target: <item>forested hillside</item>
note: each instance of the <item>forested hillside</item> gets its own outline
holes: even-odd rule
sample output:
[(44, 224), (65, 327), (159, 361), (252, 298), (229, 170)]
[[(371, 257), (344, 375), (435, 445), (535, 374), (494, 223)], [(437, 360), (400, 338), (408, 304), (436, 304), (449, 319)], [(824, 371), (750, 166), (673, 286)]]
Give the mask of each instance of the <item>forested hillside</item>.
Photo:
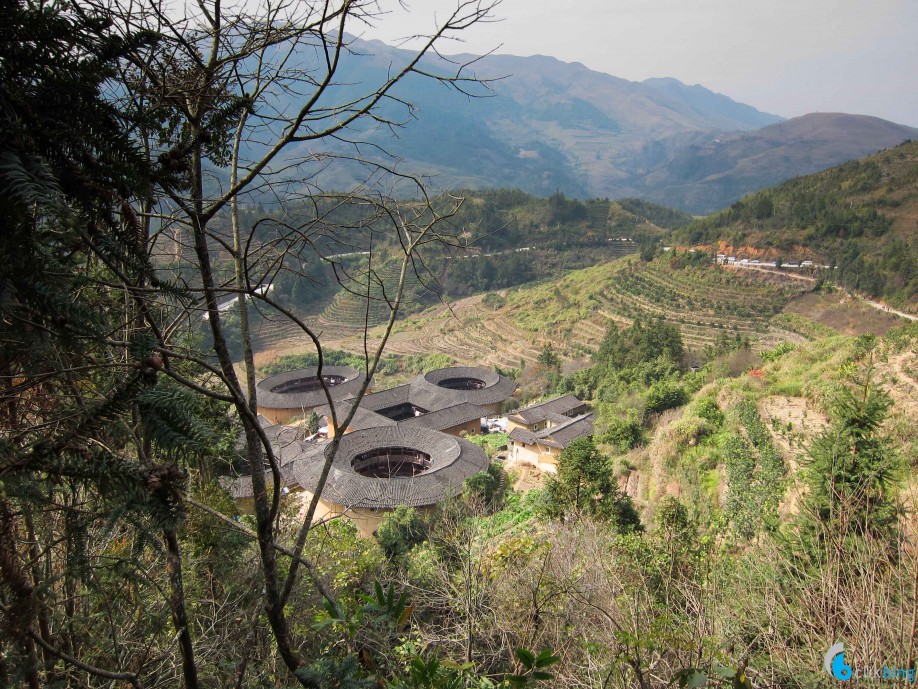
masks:
[[(917, 129), (877, 118), (843, 113), (812, 113), (786, 121), (698, 85), (689, 86), (674, 79), (649, 79), (638, 83), (544, 55), (520, 56), (491, 54), (483, 56), (461, 55), (423, 61), (426, 70), (441, 71), (448, 60), (470, 63), (468, 73), (489, 81), (486, 86), (466, 83), (463, 91), (449, 91), (411, 74), (394, 89), (399, 98), (382, 104), (381, 110), (391, 122), (405, 123), (405, 136), (393, 137), (390, 129), (370, 122), (350, 135), (389, 151), (404, 172), (430, 176), (439, 189), (516, 187), (541, 197), (560, 191), (574, 198), (639, 196), (693, 213), (715, 212), (750, 192), (890, 147), (917, 136)], [(358, 94), (362, 84), (375, 81), (410, 60), (410, 52), (375, 41), (353, 40), (353, 53), (343, 57), (336, 90), (349, 97)], [(365, 169), (357, 160), (323, 168), (317, 179), (326, 188), (346, 189), (365, 180)], [(325, 142), (326, 149), (351, 155), (348, 142)], [(296, 155), (315, 155), (316, 147), (305, 144), (294, 148)], [(302, 54), (300, 66), (312, 66), (315, 56)]]
[[(439, 223), (439, 235), (444, 241), (426, 245), (418, 256), (418, 274), (409, 272), (401, 312), (402, 316), (448, 300), (548, 279), (634, 253), (653, 244), (670, 229), (690, 223), (690, 215), (638, 199), (578, 201), (557, 193), (547, 198), (536, 198), (516, 190), (464, 191), (459, 209)], [(342, 233), (341, 228), (368, 222), (359, 208), (328, 198), (315, 200), (313, 204), (292, 204), (280, 215), (257, 205), (240, 210), (239, 224), (253, 228), (249, 238), (253, 246), (269, 246), (292, 227), (323, 227), (310, 235), (310, 244), (299, 252), (297, 269), (258, 275), (261, 284), (271, 283), (274, 296), (288, 304), (302, 318), (318, 320), (329, 333), (383, 323), (387, 316), (386, 290), (392, 291), (399, 275), (398, 241), (378, 219), (359, 232)], [(258, 349), (272, 349), (284, 340), (302, 334), (297, 325), (266, 307), (251, 314)], [(166, 241), (157, 260), (162, 269), (182, 276), (174, 245)], [(233, 265), (226, 254), (214, 257), (214, 272), (224, 280), (231, 280)], [(227, 318), (233, 341), (239, 339), (238, 321), (231, 312)], [(230, 242), (230, 229), (217, 218), (217, 228)], [(232, 354), (239, 357), (241, 349), (234, 345)], [(434, 200), (448, 206), (448, 197)], [(371, 262), (373, 277), (367, 282)]]
[(657, 142), (648, 145), (637, 160), (646, 159), (639, 171), (643, 175), (635, 188), (639, 194), (655, 201), (701, 214), (718, 211), (751, 192), (778, 184), (790, 178), (808, 174), (891, 147), (918, 136), (918, 130), (871, 117), (839, 113), (811, 113), (750, 132), (720, 133), (692, 133), (677, 137), (663, 145)]
[(813, 259), (836, 266), (829, 276), (841, 284), (914, 312), (918, 309), (918, 142), (909, 142), (863, 159), (847, 163), (821, 173), (790, 180), (776, 187), (747, 196), (727, 209), (694, 223), (677, 233), (677, 239), (690, 245), (705, 244), (718, 251), (742, 255), (762, 256), (787, 262)]

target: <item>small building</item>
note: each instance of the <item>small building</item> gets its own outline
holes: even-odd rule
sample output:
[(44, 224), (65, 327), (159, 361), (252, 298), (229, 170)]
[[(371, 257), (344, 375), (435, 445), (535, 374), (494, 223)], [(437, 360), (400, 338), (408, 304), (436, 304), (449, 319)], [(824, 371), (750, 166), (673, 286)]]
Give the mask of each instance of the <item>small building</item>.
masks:
[(571, 418), (581, 415), (589, 411), (589, 405), (582, 401), (572, 394), (566, 394), (519, 410), (507, 416), (507, 433), (511, 432), (516, 428), (523, 428), (532, 432), (565, 422)]
[(532, 465), (544, 472), (556, 473), (561, 452), (578, 438), (591, 436), (593, 432), (594, 418), (593, 413), (587, 413), (537, 432), (529, 431), (523, 428), (515, 428), (509, 435), (509, 460)]
[(507, 427), (509, 435), (509, 460), (533, 465), (543, 471), (556, 472), (559, 455), (574, 439), (593, 434), (593, 415), (589, 410), (589, 405), (572, 395), (568, 394), (531, 406), (508, 415), (507, 420)]

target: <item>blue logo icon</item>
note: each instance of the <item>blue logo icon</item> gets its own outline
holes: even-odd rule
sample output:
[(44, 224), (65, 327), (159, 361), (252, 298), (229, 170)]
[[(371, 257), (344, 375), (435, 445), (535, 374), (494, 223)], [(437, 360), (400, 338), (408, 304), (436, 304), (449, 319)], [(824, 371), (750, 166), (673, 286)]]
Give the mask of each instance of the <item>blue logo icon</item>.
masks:
[(853, 675), (853, 670), (850, 666), (846, 664), (844, 654), (844, 644), (839, 642), (830, 647), (824, 658), (824, 670), (836, 679), (844, 681), (850, 680)]

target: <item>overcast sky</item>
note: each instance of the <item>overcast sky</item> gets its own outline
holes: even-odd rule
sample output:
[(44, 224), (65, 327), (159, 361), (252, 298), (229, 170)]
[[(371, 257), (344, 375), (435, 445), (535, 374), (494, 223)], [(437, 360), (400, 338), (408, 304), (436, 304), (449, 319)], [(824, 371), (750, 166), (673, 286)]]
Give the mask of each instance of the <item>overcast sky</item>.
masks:
[[(674, 77), (688, 84), (699, 84), (767, 112), (790, 117), (812, 112), (843, 112), (872, 115), (918, 127), (918, 0), (581, 0), (574, 2), (539, 0), (504, 0), (495, 13), (504, 21), (475, 27), (463, 33), (464, 43), (451, 44), (448, 53), (495, 51), (515, 55), (544, 54), (637, 82), (649, 77)], [(411, 0), (407, 11), (399, 8), (362, 36), (392, 43), (405, 35), (429, 30), (436, 14), (442, 17), (456, 0)]]

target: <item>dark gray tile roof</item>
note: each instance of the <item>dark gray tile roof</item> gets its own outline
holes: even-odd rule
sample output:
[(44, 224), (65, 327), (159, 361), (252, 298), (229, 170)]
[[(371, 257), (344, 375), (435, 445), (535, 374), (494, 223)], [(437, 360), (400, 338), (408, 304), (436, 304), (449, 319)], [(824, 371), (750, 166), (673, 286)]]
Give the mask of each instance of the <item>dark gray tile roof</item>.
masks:
[[(512, 396), (517, 386), (512, 380), (487, 369), (474, 367), (447, 367), (420, 376), (408, 384), (364, 396), (349, 427), (350, 432), (341, 437), (339, 453), (335, 460), (323, 497), (349, 507), (390, 508), (400, 504), (420, 506), (435, 504), (452, 491), (461, 490), (463, 479), (487, 468), (488, 462), (482, 449), (467, 441), (439, 432), (487, 415), (487, 411), (479, 406), (500, 402)], [(261, 416), (260, 421), (277, 455), (286, 481), (310, 490), (316, 486), (324, 461), (324, 451), (332, 444), (305, 443), (303, 429), (273, 424)], [(430, 454), (432, 464), (430, 469), (414, 477), (381, 479), (362, 476), (351, 468), (351, 461), (356, 454), (376, 447), (408, 447)], [(331, 410), (322, 392), (284, 394), (269, 391), (285, 382), (316, 375), (313, 368), (276, 375), (259, 383), (259, 406), (266, 408), (314, 407), (317, 413), (329, 418)], [(354, 397), (363, 383), (363, 376), (351, 368), (323, 367), (323, 374), (351, 376), (346, 382), (330, 388), (339, 422), (348, 414), (356, 401)], [(430, 412), (398, 423), (376, 412), (406, 402)], [(251, 477), (224, 480), (236, 497), (251, 497)], [(469, 377), (482, 382), (482, 388), (468, 390), (453, 389), (440, 385), (444, 380)]]
[[(359, 430), (367, 428), (372, 428), (397, 425), (395, 421), (373, 411), (364, 409), (359, 406), (348, 428), (350, 430)], [(339, 417), (339, 422), (344, 418)]]
[(554, 427), (535, 432), (530, 431), (524, 428), (515, 428), (509, 433), (509, 438), (514, 441), (529, 445), (535, 443), (563, 450), (576, 438), (592, 435), (594, 419), (593, 412), (572, 418), (564, 417), (566, 422)]
[[(341, 437), (339, 447), (322, 494), (322, 498), (353, 508), (391, 509), (399, 505), (424, 506), (436, 504), (449, 495), (460, 492), (464, 479), (488, 468), (488, 461), (482, 449), (466, 440), (428, 429), (405, 426), (388, 426), (351, 432)], [(352, 460), (359, 454), (372, 449), (385, 447), (403, 447), (418, 450), (429, 455), (431, 462), (430, 470), (412, 477), (388, 478), (374, 478), (361, 475), (352, 468)], [(288, 473), (290, 479), (307, 491), (314, 492), (324, 464), (324, 457), (314, 456), (292, 464)]]
[[(512, 397), (516, 389), (516, 383), (511, 379), (486, 368), (476, 367), (445, 367), (420, 375), (409, 384), (412, 389), (412, 397), (417, 396), (420, 406), (424, 406), (422, 400), (427, 399), (438, 409), (464, 402), (479, 405), (487, 405), (501, 402)], [(482, 388), (470, 390), (447, 389), (439, 384), (444, 381), (458, 378), (470, 378), (480, 380), (485, 384)]]
[(523, 443), (524, 444), (532, 444), (541, 437), (538, 434), (521, 427), (516, 427), (509, 434), (509, 438), (514, 441)]
[(487, 411), (479, 406), (464, 402), (459, 404), (398, 422), (403, 426), (416, 426), (438, 430), (442, 430), (483, 418), (487, 416)]
[[(430, 372), (414, 379), (411, 383), (366, 395), (360, 403), (360, 410), (349, 428), (354, 429), (389, 425), (393, 422), (383, 415), (375, 419), (368, 414), (403, 404), (410, 404), (429, 412), (421, 416), (407, 419), (398, 423), (437, 429), (447, 428), (486, 416), (488, 412), (479, 406), (495, 403), (511, 397), (517, 386), (512, 380), (487, 369), (475, 367), (447, 367)], [(437, 383), (452, 378), (473, 378), (485, 384), (483, 388), (472, 390), (459, 390), (442, 387)], [(350, 408), (346, 401), (342, 406), (337, 403), (335, 407), (341, 420)], [(316, 410), (328, 416), (328, 406), (324, 405)]]
[[(276, 455), (280, 456), (285, 448), (294, 442), (304, 440), (306, 433), (305, 429), (301, 426), (293, 426), (279, 425), (275, 424), (260, 414), (258, 418), (259, 423), (265, 434), (274, 449)], [(237, 453), (244, 457), (246, 443), (244, 431), (240, 433), (235, 446)]]
[(566, 394), (526, 408), (519, 410), (508, 416), (508, 420), (526, 425), (532, 425), (550, 419), (557, 422), (559, 416), (564, 416), (566, 421), (569, 412), (585, 405), (583, 402), (571, 394)]
[(559, 449), (564, 449), (574, 440), (578, 438), (593, 434), (594, 414), (588, 413), (571, 419), (568, 423), (545, 430), (542, 440), (546, 444), (556, 447)]
[[(354, 417), (348, 427), (351, 430), (391, 425), (395, 425), (396, 422), (371, 410), (366, 408), (361, 404), (357, 409)], [(334, 402), (338, 422), (341, 423), (350, 412), (356, 400), (351, 399)], [(324, 418), (327, 425), (331, 426), (331, 409), (329, 405), (323, 405), (314, 410)]]
[[(282, 486), (289, 483), (288, 471), (293, 462), (308, 460), (316, 456), (323, 456), (328, 442), (306, 441), (304, 428), (274, 424), (264, 417), (259, 415), (258, 419), (270, 443), (280, 468), (282, 477)], [(234, 498), (249, 498), (254, 495), (250, 475), (220, 477), (217, 482)], [(273, 473), (266, 468), (265, 477), (268, 484), (273, 484)], [(244, 450), (244, 436), (242, 436), (236, 447), (239, 452)]]
[[(244, 476), (232, 477), (228, 476), (219, 478), (218, 483), (233, 499), (240, 499), (251, 498), (255, 495), (252, 485), (252, 478), (249, 474)], [(269, 490), (273, 484), (273, 474), (269, 471), (265, 471), (265, 480)], [(282, 477), (281, 486), (287, 485), (282, 472)]]
[(409, 402), (410, 390), (409, 386), (405, 384), (381, 391), (371, 393), (364, 396), (360, 406), (365, 409), (375, 411), (396, 405)]
[[(256, 384), (258, 407), (270, 409), (309, 409), (327, 403), (327, 399), (322, 389), (303, 392), (275, 392), (276, 388), (297, 379), (314, 378), (317, 372), (316, 366), (281, 373), (264, 379)], [(328, 387), (333, 400), (347, 399), (358, 393), (366, 378), (365, 374), (347, 366), (323, 366), (322, 375), (339, 376), (345, 378), (345, 382)]]

